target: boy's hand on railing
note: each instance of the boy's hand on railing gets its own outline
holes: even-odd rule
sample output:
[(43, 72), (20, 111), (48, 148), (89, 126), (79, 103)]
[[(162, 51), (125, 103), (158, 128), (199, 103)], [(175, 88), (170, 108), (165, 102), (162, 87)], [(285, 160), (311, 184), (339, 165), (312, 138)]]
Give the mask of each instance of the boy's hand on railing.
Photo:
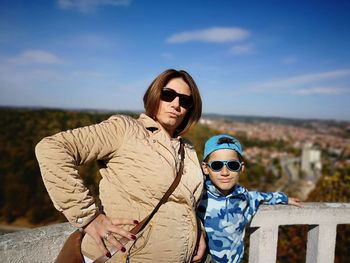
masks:
[(300, 201), (300, 199), (292, 197), (288, 197), (288, 205), (292, 205), (302, 208), (303, 206), (303, 202)]

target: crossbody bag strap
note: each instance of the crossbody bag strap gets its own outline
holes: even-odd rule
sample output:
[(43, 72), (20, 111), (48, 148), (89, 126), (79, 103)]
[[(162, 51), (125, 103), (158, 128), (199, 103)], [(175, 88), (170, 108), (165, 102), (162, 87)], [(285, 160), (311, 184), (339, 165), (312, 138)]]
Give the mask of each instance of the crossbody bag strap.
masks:
[[(184, 167), (184, 157), (185, 159), (184, 144), (182, 138), (180, 138), (180, 145), (178, 153), (178, 157), (180, 160), (180, 164), (179, 169), (173, 182), (155, 207), (150, 214), (146, 217), (138, 224), (130, 230), (131, 233), (135, 235), (145, 228), (146, 226), (150, 221), (156, 213), (162, 204), (166, 203), (168, 199), (180, 182)], [(105, 255), (101, 255), (100, 257), (96, 259), (93, 263), (105, 263), (109, 258)], [(109, 251), (112, 256), (117, 252), (118, 252), (118, 249), (114, 246), (113, 245)], [(125, 244), (130, 240), (124, 237), (119, 240), (120, 243)]]

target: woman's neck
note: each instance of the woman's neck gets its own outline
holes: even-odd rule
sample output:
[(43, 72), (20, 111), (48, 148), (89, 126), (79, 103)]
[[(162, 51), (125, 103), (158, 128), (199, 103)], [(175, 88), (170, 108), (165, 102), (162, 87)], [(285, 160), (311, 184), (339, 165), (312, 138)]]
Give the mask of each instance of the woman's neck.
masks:
[(163, 126), (157, 121), (158, 124), (163, 131), (164, 129), (164, 131), (169, 137), (170, 138), (174, 138), (175, 132), (175, 130), (171, 129), (167, 129), (167, 128)]

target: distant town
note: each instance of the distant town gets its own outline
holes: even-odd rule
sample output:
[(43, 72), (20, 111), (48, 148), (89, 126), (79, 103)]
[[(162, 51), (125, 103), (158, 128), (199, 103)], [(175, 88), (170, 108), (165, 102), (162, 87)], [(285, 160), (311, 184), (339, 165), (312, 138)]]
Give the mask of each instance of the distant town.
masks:
[[(301, 199), (306, 199), (309, 192), (312, 191), (321, 175), (326, 173), (330, 173), (336, 169), (348, 166), (350, 163), (350, 123), (333, 121), (283, 119), (265, 118), (222, 116), (213, 115), (202, 118), (201, 123), (219, 131), (243, 138), (247, 141), (258, 141), (259, 145), (245, 147), (245, 158), (251, 163), (259, 163), (281, 180), (274, 187), (284, 191), (287, 189), (299, 190), (297, 194)], [(263, 144), (270, 145), (274, 144), (275, 147), (258, 146)]]

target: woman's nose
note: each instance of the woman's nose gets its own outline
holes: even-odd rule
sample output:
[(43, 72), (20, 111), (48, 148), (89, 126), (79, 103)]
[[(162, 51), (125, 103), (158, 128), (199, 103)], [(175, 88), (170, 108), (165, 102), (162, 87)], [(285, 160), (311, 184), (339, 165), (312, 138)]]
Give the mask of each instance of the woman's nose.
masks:
[(176, 96), (172, 102), (171, 101), (171, 106), (175, 108), (176, 109), (180, 108), (179, 99), (178, 95), (177, 98)]

